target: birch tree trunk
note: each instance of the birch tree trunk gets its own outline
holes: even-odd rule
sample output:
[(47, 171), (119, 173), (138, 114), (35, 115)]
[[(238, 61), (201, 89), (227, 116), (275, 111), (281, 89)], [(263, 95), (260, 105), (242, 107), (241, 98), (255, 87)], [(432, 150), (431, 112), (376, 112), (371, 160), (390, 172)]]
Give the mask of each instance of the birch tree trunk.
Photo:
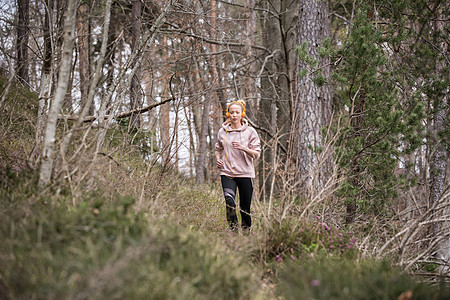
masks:
[(54, 159), (55, 139), (56, 128), (58, 115), (61, 109), (67, 90), (70, 75), (75, 32), (75, 25), (76, 11), (78, 0), (69, 0), (68, 3), (67, 14), (64, 27), (64, 39), (63, 52), (61, 58), (61, 63), (55, 95), (50, 110), (47, 121), (44, 139), (43, 153), (39, 181), (42, 186), (50, 182)]
[(44, 41), (44, 58), (42, 68), (40, 85), (40, 89), (38, 101), (38, 113), (36, 133), (36, 148), (40, 149), (42, 141), (45, 123), (46, 109), (51, 90), (52, 78), (52, 50), (51, 35), (52, 13), (54, 5), (54, 0), (45, 0), (45, 8), (44, 27), (43, 31)]
[[(327, 83), (321, 86), (316, 83), (311, 76), (315, 76), (310, 72), (305, 76), (298, 76), (297, 85), (297, 100), (295, 104), (295, 111), (293, 135), (294, 154), (297, 160), (296, 164), (298, 168), (297, 180), (302, 188), (309, 194), (320, 189), (324, 181), (319, 159), (319, 153), (324, 144), (324, 140), (321, 130), (327, 124), (329, 112), (323, 109), (330, 107), (331, 92)], [(300, 0), (298, 27), (298, 45), (306, 44), (306, 55), (318, 63), (318, 66), (328, 69), (321, 73), (325, 76), (329, 75), (329, 67), (326, 66), (328, 62), (322, 59), (319, 55), (319, 48), (329, 32), (328, 11), (328, 2), (320, 0)], [(298, 67), (299, 72), (304, 69), (310, 70), (311, 66), (304, 61), (299, 60)], [(329, 78), (325, 78), (325, 82), (329, 82)]]
[(29, 26), (29, 0), (18, 0), (18, 24), (17, 29), (16, 52), (17, 64), (16, 69), (16, 73), (18, 77), (20, 82), (24, 84), (29, 84), (28, 54), (28, 48)]

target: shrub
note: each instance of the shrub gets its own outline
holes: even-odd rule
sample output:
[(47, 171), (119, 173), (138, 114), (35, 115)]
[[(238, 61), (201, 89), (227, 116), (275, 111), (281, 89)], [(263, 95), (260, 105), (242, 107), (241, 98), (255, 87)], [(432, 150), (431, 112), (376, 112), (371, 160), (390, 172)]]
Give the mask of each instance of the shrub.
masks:
[(345, 232), (339, 229), (317, 221), (304, 220), (304, 219), (287, 218), (279, 222), (275, 220), (269, 224), (262, 240), (258, 242), (262, 244), (255, 254), (256, 257), (270, 262), (273, 261), (282, 262), (287, 259), (290, 260), (306, 260), (319, 255), (343, 256), (352, 258), (357, 256), (359, 252), (356, 246), (356, 240), (350, 232)]
[(63, 187), (59, 190), (36, 193), (35, 181), (18, 179), (14, 190), (10, 185), (0, 191), (0, 265), (0, 293), (7, 298), (18, 299), (43, 298), (50, 299), (121, 298), (134, 299), (138, 298), (167, 299), (238, 299), (248, 297), (256, 288), (257, 280), (253, 270), (249, 264), (244, 263), (245, 256), (232, 256), (229, 250), (199, 233), (181, 226), (156, 221), (150, 221), (144, 212), (135, 212), (133, 197), (116, 195), (114, 199), (104, 199), (101, 192), (86, 193), (81, 203), (76, 206), (71, 205), (71, 195)]
[(378, 299), (447, 299), (450, 291), (446, 286), (432, 286), (414, 281), (412, 277), (391, 266), (387, 261), (362, 260), (358, 262), (353, 260), (329, 258), (316, 259), (304, 264), (299, 264), (292, 261), (284, 265), (280, 272), (280, 283), (278, 287), (278, 293), (287, 299)]

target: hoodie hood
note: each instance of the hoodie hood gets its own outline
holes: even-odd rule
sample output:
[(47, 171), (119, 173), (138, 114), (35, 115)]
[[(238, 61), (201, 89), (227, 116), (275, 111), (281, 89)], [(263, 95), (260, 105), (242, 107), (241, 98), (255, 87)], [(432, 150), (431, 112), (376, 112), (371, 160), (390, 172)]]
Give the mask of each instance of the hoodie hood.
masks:
[(230, 132), (234, 131), (239, 132), (245, 131), (248, 127), (248, 122), (245, 118), (244, 120), (243, 118), (242, 125), (240, 128), (236, 129), (231, 128), (231, 122), (229, 120), (225, 121), (222, 125), (222, 127), (226, 132)]

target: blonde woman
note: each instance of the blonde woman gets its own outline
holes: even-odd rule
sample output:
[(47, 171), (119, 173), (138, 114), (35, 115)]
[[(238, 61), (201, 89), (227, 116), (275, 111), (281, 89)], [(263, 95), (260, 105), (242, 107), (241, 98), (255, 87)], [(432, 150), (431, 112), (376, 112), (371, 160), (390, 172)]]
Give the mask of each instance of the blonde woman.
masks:
[(253, 192), (253, 180), (255, 176), (253, 161), (260, 157), (260, 139), (255, 129), (249, 126), (245, 116), (245, 102), (242, 100), (231, 102), (227, 107), (227, 120), (223, 124), (218, 133), (218, 139), (215, 145), (215, 153), (217, 166), (220, 170), (221, 181), (226, 204), (226, 218), (232, 230), (237, 229), (238, 221), (236, 211), (236, 191), (239, 190), (241, 215), (243, 229), (250, 229), (251, 225), (251, 220), (250, 209)]

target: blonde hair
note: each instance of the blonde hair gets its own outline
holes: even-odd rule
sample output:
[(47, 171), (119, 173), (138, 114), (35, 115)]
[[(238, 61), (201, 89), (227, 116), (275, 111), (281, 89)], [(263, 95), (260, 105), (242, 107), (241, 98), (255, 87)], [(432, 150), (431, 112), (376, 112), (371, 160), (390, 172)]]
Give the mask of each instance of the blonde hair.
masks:
[(229, 107), (230, 107), (234, 104), (239, 104), (242, 108), (242, 112), (245, 112), (245, 108), (246, 104), (244, 100), (236, 100), (238, 101), (234, 101), (230, 102), (230, 103), (227, 108), (227, 113), (229, 109)]

